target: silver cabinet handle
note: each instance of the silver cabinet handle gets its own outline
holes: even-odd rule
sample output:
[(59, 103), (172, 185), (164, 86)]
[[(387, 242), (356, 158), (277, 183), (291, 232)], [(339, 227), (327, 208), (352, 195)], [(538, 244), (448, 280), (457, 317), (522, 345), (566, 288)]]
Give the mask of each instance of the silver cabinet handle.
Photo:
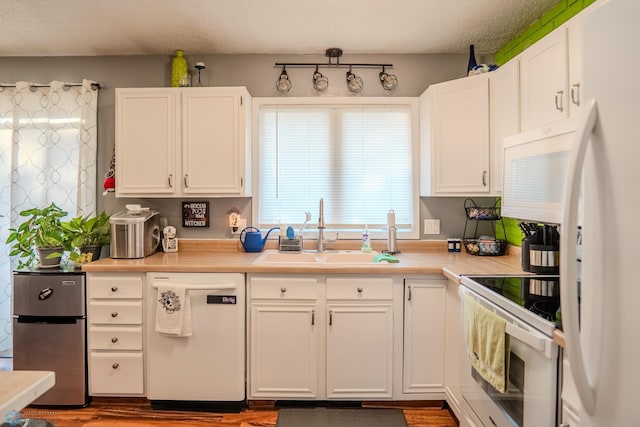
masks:
[(332, 325), (332, 321), (333, 313), (331, 309), (329, 312), (329, 325)]
[(556, 109), (562, 112), (564, 110), (563, 105), (563, 91), (557, 91), (555, 95), (555, 105)]
[(487, 170), (483, 171), (482, 178), (482, 184), (483, 186), (487, 186), (487, 171), (485, 171)]
[(114, 286), (111, 288), (112, 293), (113, 292), (117, 292), (118, 291), (118, 287)]
[(408, 286), (408, 299), (406, 300), (411, 301), (412, 297), (412, 290), (411, 286)]
[(111, 315), (112, 318), (116, 318), (118, 315), (118, 313), (116, 312), (112, 312)]
[(312, 310), (311, 315), (312, 313), (311, 320), (311, 325), (315, 325), (315, 310)]
[(168, 179), (168, 184), (169, 188), (173, 188), (173, 174), (169, 174)]
[(117, 337), (113, 337), (111, 340), (112, 343), (116, 343), (118, 342), (118, 338)]
[(114, 370), (119, 368), (119, 364), (118, 363), (114, 363), (112, 366), (112, 367)]
[(189, 187), (189, 181), (188, 174), (185, 174), (184, 177), (184, 185), (185, 187)]
[(581, 84), (577, 83), (571, 86), (570, 94), (571, 102), (576, 105), (580, 106), (580, 85)]

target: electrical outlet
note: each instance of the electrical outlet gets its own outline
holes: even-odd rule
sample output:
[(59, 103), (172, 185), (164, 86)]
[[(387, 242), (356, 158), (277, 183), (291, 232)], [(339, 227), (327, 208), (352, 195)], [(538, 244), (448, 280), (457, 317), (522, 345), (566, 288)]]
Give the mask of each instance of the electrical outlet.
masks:
[(247, 221), (246, 218), (238, 218), (237, 223), (237, 227), (235, 231), (232, 231), (232, 234), (239, 234), (242, 232), (241, 231), (245, 229), (247, 225)]
[(424, 222), (424, 234), (427, 235), (436, 235), (440, 234), (440, 220), (438, 219), (425, 219)]

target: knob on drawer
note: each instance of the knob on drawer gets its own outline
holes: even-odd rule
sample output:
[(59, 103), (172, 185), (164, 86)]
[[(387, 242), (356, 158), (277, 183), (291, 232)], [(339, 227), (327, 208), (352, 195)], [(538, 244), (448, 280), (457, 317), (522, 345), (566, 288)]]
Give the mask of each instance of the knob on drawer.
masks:
[(118, 287), (117, 286), (113, 286), (112, 288), (111, 286), (111, 290), (112, 292), (116, 292), (118, 291)]
[(112, 318), (114, 318), (118, 316), (118, 313), (116, 312), (112, 312), (111, 315)]
[(287, 287), (281, 287), (280, 291), (282, 292), (280, 293), (285, 293), (287, 289), (285, 288)]
[(363, 291), (363, 288), (359, 287), (358, 286), (357, 291), (360, 295)]
[(117, 337), (113, 337), (111, 340), (112, 343), (116, 343), (118, 342), (118, 338)]
[(114, 363), (112, 366), (112, 367), (114, 370), (119, 368), (119, 364), (118, 363)]

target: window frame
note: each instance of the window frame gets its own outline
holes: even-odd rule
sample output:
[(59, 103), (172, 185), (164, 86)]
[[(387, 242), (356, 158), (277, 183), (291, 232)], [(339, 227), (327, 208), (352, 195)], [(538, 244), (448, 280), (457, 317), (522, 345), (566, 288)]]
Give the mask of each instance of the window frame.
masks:
[[(254, 97), (252, 101), (252, 161), (251, 165), (253, 194), (252, 201), (252, 214), (253, 222), (257, 224), (259, 219), (260, 165), (260, 124), (261, 109), (271, 107), (292, 107), (299, 106), (303, 108), (319, 106), (351, 106), (355, 107), (372, 106), (376, 107), (387, 106), (405, 106), (410, 109), (411, 123), (411, 157), (412, 179), (413, 221), (411, 229), (398, 230), (398, 239), (419, 239), (420, 228), (419, 167), (420, 147), (419, 140), (420, 136), (419, 121), (419, 99), (415, 97)], [(360, 239), (363, 231), (353, 232), (326, 229), (324, 237), (333, 238), (337, 235), (338, 239)], [(318, 216), (318, 208), (311, 212), (311, 218), (304, 234), (311, 238), (317, 238), (317, 231), (316, 227)], [(369, 228), (370, 239), (387, 239), (386, 229), (373, 229)]]

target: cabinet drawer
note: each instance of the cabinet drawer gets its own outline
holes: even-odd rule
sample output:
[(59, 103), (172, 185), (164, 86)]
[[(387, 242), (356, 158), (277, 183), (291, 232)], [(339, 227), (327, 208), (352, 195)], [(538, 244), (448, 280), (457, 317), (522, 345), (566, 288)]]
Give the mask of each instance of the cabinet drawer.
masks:
[(142, 301), (109, 301), (91, 300), (89, 303), (88, 314), (89, 324), (142, 324)]
[(298, 278), (263, 277), (251, 279), (250, 290), (252, 299), (275, 299), (279, 300), (298, 299), (317, 299), (318, 289), (317, 279), (308, 277)]
[(142, 280), (142, 276), (98, 276), (90, 275), (87, 286), (89, 298), (142, 298), (143, 287)]
[(351, 278), (329, 277), (327, 280), (327, 299), (338, 299), (357, 300), (361, 299), (374, 300), (391, 300), (393, 295), (393, 279), (390, 277), (379, 277)]
[(91, 352), (89, 363), (89, 394), (93, 395), (98, 394), (110, 394), (121, 395), (136, 394), (141, 395), (144, 391), (143, 358), (142, 352), (127, 353), (121, 352)]
[(91, 326), (88, 333), (89, 337), (88, 341), (89, 345), (89, 350), (142, 350), (142, 326), (124, 326), (120, 327), (104, 326)]

